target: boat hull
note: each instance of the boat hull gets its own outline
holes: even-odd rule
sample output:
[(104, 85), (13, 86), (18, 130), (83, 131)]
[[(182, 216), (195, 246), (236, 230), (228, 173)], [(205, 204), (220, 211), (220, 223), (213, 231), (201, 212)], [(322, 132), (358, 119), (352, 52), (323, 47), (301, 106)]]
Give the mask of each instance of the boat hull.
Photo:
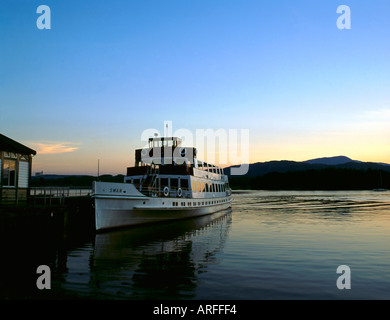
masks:
[(94, 189), (95, 221), (96, 231), (99, 232), (116, 228), (124, 227), (182, 219), (196, 217), (211, 214), (231, 207), (231, 196), (208, 199), (174, 198), (146, 197), (141, 193), (131, 184), (124, 184), (95, 182)]

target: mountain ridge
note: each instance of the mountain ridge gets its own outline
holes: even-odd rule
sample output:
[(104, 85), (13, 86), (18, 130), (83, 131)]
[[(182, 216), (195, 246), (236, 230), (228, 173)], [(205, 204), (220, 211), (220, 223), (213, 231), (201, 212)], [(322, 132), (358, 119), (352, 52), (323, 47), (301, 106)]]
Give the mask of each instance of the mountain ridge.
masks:
[(324, 157), (307, 160), (301, 162), (307, 163), (314, 164), (318, 164), (337, 165), (342, 164), (350, 162), (360, 162), (362, 161), (352, 160), (351, 158), (344, 156), (334, 156), (332, 157)]
[[(365, 170), (369, 169), (376, 170), (382, 170), (390, 172), (390, 164), (373, 162), (363, 162), (358, 160), (354, 160), (345, 156), (336, 156), (332, 157), (326, 157), (311, 159), (304, 161), (280, 160), (275, 160), (264, 162), (260, 162), (249, 164), (249, 171), (242, 177), (252, 177), (261, 176), (265, 174), (273, 172), (284, 173), (292, 171), (296, 171), (319, 170), (331, 167), (332, 168), (352, 169), (359, 170)], [(232, 166), (225, 168), (225, 173), (230, 176), (230, 170), (226, 169), (236, 168), (240, 166)]]

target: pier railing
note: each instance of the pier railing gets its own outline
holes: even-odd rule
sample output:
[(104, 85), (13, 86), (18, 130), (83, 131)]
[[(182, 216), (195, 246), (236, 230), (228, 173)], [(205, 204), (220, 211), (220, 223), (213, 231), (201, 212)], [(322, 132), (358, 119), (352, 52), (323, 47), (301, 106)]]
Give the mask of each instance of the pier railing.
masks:
[(31, 187), (30, 190), (30, 199), (34, 204), (38, 201), (44, 204), (51, 204), (54, 200), (55, 202), (64, 203), (65, 198), (74, 197), (86, 197), (91, 195), (92, 191), (91, 187)]

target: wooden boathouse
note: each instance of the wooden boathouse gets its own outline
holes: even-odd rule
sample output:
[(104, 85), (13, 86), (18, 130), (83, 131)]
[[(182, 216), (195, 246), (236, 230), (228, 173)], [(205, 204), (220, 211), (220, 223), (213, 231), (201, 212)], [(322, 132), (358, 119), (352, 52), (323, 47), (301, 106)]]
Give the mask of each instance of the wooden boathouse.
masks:
[(26, 201), (29, 194), (29, 190), (31, 178), (32, 162), (33, 155), (36, 155), (36, 151), (4, 135), (0, 133), (0, 204), (15, 204)]

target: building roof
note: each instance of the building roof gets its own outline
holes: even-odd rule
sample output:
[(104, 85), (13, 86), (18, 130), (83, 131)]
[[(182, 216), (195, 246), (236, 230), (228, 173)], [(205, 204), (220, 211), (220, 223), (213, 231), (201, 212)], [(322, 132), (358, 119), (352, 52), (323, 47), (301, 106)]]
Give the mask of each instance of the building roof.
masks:
[(36, 151), (32, 149), (27, 147), (22, 144), (7, 137), (0, 133), (0, 151), (5, 151), (18, 153), (26, 155), (32, 155), (30, 154), (36, 155)]

